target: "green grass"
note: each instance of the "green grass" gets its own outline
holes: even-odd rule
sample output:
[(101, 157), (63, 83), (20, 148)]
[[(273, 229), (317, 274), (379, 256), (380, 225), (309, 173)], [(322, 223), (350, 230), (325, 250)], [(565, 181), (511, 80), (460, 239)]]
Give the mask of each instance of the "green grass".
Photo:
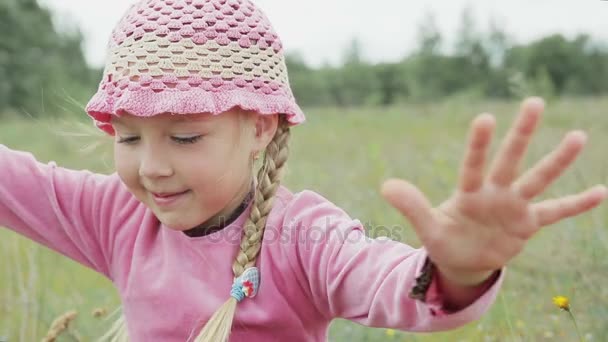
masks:
[[(363, 222), (373, 236), (386, 234), (384, 227), (401, 226), (391, 236), (417, 247), (419, 243), (408, 222), (380, 198), (379, 187), (385, 178), (398, 177), (414, 182), (436, 205), (449, 196), (455, 184), (469, 122), (476, 114), (486, 111), (496, 114), (500, 138), (508, 127), (519, 104), (515, 102), (476, 102), (452, 101), (426, 105), (410, 105), (390, 108), (342, 109), (312, 109), (307, 111), (308, 123), (293, 129), (289, 168), (284, 183), (294, 192), (309, 189), (317, 191)], [(582, 333), (596, 341), (608, 340), (608, 289), (604, 285), (608, 279), (608, 206), (604, 204), (593, 212), (555, 224), (541, 231), (509, 266), (508, 275), (497, 301), (483, 319), (451, 332), (428, 334), (397, 332), (392, 336), (387, 335), (386, 329), (371, 329), (343, 320), (335, 320), (330, 331), (330, 341), (501, 341), (576, 340), (576, 334), (566, 314), (557, 310), (551, 302), (551, 297), (560, 294), (568, 296)], [(115, 291), (109, 282), (94, 272), (6, 230), (0, 230), (0, 340), (4, 335), (11, 341), (38, 341), (54, 317), (73, 308), (80, 312), (74, 333), (87, 341), (100, 334), (107, 325), (90, 314), (97, 306), (112, 309), (119, 304)], [(569, 194), (599, 183), (608, 183), (608, 117), (604, 111), (608, 106), (608, 98), (562, 99), (548, 104), (540, 130), (533, 140), (526, 158), (526, 168), (554, 147), (569, 129), (583, 129), (591, 135), (587, 146), (577, 161), (547, 192), (542, 198)], [(35, 123), (28, 121), (4, 121), (0, 127), (0, 143), (15, 149), (30, 151), (41, 161), (53, 160), (63, 167), (84, 168), (105, 173), (112, 171), (111, 145), (103, 145), (96, 154), (77, 152), (88, 140), (57, 136), (52, 130), (65, 130), (65, 126), (51, 119)], [(61, 341), (75, 341), (75, 336), (64, 336)], [(66, 130), (75, 131), (80, 129), (70, 125)]]

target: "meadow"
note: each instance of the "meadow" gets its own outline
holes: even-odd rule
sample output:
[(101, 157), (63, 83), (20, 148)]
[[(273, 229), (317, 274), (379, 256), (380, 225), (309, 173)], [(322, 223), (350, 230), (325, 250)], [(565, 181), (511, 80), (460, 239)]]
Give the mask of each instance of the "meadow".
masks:
[[(309, 122), (292, 130), (290, 160), (284, 183), (293, 193), (307, 188), (320, 193), (366, 225), (370, 236), (388, 236), (416, 247), (420, 245), (408, 222), (382, 199), (378, 189), (384, 180), (390, 177), (404, 178), (416, 184), (436, 205), (449, 196), (454, 189), (470, 120), (477, 114), (486, 111), (496, 115), (498, 127), (493, 150), (508, 127), (519, 106), (517, 100), (508, 102), (453, 99), (430, 104), (412, 104), (383, 108), (312, 108), (306, 111)], [(367, 328), (342, 319), (335, 320), (330, 328), (329, 340), (354, 342), (373, 341), (574, 341), (578, 338), (568, 314), (553, 305), (552, 296), (567, 296), (584, 340), (597, 341), (608, 340), (608, 231), (608, 203), (593, 211), (545, 228), (508, 267), (506, 280), (496, 302), (483, 318), (454, 331), (429, 334), (416, 334), (377, 328)], [(92, 311), (100, 309), (110, 312), (120, 304), (116, 292), (108, 280), (70, 260), (4, 229), (0, 229), (0, 341), (40, 341), (54, 318), (71, 309), (79, 313), (74, 325), (57, 341), (91, 341), (108, 327), (107, 315), (96, 318)], [(608, 98), (568, 98), (549, 101), (541, 125), (530, 146), (526, 158), (526, 169), (557, 144), (570, 129), (584, 129), (589, 135), (587, 146), (574, 164), (540, 199), (569, 194), (599, 183), (608, 184)], [(112, 173), (112, 144), (109, 137), (96, 149), (87, 148), (100, 135), (74, 134), (84, 132), (81, 126), (92, 127), (84, 113), (75, 124), (73, 117), (35, 120), (11, 119), (0, 121), (0, 143), (14, 149), (32, 152), (41, 162), (55, 161), (62, 167)]]

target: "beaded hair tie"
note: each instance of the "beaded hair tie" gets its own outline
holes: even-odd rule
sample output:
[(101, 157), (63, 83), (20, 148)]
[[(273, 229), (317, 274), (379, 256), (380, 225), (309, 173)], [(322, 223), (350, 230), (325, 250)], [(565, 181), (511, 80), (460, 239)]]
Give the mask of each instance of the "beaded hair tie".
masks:
[(245, 270), (242, 275), (234, 280), (230, 294), (240, 303), (245, 297), (250, 298), (255, 297), (258, 291), (260, 282), (260, 278), (259, 271), (257, 267), (252, 267)]

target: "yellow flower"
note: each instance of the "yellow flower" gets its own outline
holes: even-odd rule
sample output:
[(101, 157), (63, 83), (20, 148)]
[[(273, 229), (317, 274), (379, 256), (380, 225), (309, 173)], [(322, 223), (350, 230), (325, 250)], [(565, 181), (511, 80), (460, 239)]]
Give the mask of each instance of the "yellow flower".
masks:
[(569, 304), (569, 300), (567, 297), (561, 296), (554, 296), (553, 299), (554, 304), (561, 309), (568, 311), (570, 309)]
[(394, 337), (395, 335), (395, 330), (391, 329), (386, 329), (386, 330), (385, 334), (389, 337)]

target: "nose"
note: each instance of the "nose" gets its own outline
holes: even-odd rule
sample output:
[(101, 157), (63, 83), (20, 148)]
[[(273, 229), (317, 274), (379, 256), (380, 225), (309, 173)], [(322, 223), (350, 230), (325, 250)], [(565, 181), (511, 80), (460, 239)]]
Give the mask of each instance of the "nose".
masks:
[(156, 150), (150, 147), (143, 148), (139, 167), (139, 176), (147, 178), (155, 178), (172, 175), (173, 171), (167, 154), (162, 151)]

